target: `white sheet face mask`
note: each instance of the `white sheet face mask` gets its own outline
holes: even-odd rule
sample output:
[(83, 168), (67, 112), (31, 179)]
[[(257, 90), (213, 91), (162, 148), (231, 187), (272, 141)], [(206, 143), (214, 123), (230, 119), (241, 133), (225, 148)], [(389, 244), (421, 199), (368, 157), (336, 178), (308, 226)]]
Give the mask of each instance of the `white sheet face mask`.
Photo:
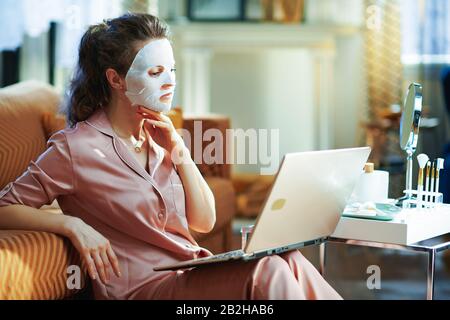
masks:
[[(126, 96), (129, 98), (133, 106), (141, 105), (157, 112), (166, 112), (171, 109), (172, 101), (176, 83), (175, 73), (174, 69), (175, 63), (173, 52), (170, 42), (166, 39), (152, 41), (139, 51), (134, 60), (127, 74), (125, 79), (127, 86)], [(149, 72), (150, 68), (162, 66), (165, 69), (159, 74), (153, 77)], [(172, 93), (169, 100), (160, 101), (161, 96)], [(173, 86), (167, 90), (162, 90), (161, 87), (168, 84)]]

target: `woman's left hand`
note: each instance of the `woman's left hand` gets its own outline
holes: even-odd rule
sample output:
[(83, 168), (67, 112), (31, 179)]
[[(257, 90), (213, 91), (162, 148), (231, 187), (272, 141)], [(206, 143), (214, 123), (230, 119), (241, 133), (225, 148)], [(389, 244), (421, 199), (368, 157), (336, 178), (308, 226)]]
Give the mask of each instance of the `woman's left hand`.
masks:
[(182, 137), (178, 133), (175, 128), (170, 118), (162, 113), (151, 110), (141, 106), (139, 106), (137, 112), (151, 124), (149, 127), (150, 134), (155, 141), (156, 142), (170, 153), (176, 148), (184, 147), (184, 143)]

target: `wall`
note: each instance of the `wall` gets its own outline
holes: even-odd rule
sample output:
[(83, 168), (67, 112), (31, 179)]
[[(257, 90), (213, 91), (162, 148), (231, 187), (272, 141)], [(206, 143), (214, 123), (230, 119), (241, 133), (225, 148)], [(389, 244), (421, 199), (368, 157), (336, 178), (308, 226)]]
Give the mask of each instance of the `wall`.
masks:
[[(314, 149), (314, 96), (312, 80), (315, 72), (312, 62), (312, 57), (304, 50), (280, 50), (274, 49), (256, 54), (215, 54), (212, 63), (211, 88), (212, 112), (230, 115), (234, 128), (276, 128), (280, 130), (279, 160), (285, 153)], [(334, 114), (334, 148), (353, 147), (364, 143), (363, 133), (359, 123), (365, 119), (367, 109), (364, 58), (364, 36), (362, 31), (348, 35), (342, 35), (337, 38), (337, 51), (335, 63), (335, 78), (334, 93), (335, 97), (332, 107)], [(353, 25), (361, 25), (363, 18), (363, 2), (359, 0), (345, 0), (340, 7), (326, 1), (322, 1), (329, 12), (319, 14), (320, 4), (309, 3), (307, 9), (310, 19), (309, 24), (335, 23)], [(259, 166), (249, 165), (239, 165), (234, 167), (235, 172), (259, 172)], [(342, 11), (348, 12), (346, 16), (341, 15)]]
[[(310, 150), (314, 150), (314, 96), (312, 79), (315, 71), (312, 62), (312, 57), (304, 50), (278, 50), (274, 49), (256, 54), (215, 54), (212, 63), (211, 90), (212, 112), (229, 115), (235, 128), (276, 128), (280, 130), (279, 160), (284, 153)], [(366, 113), (366, 86), (364, 72), (363, 34), (358, 34), (338, 37), (335, 71), (334, 101), (332, 107), (334, 111), (334, 148), (352, 147), (361, 145), (361, 130), (359, 125)], [(259, 166), (235, 166), (235, 172), (258, 172)]]
[(349, 37), (339, 37), (337, 44), (337, 53), (335, 67), (336, 72), (335, 77), (335, 96), (336, 100), (335, 109), (336, 120), (335, 133), (335, 148), (341, 148), (357, 146), (364, 144), (364, 133), (360, 124), (367, 118), (367, 87), (364, 54), (364, 36), (362, 32)]
[[(279, 129), (280, 144), (277, 159), (281, 159), (282, 153), (313, 149), (313, 138), (312, 85), (309, 79), (312, 70), (307, 53), (301, 50), (271, 50), (256, 54), (218, 54), (214, 56), (212, 63), (212, 112), (229, 115), (232, 119), (233, 128)], [(236, 171), (257, 172), (260, 166), (247, 165), (234, 167)]]

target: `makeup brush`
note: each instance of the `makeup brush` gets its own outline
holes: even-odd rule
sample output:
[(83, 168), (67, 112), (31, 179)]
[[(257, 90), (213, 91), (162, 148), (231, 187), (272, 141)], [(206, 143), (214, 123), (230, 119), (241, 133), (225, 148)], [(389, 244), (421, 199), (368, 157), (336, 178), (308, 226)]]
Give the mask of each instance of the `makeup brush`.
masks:
[(436, 174), (436, 185), (435, 190), (436, 194), (439, 193), (439, 173), (444, 167), (444, 159), (440, 158), (439, 157), (436, 161), (436, 165), (437, 169)]
[[(434, 192), (435, 188), (435, 184), (436, 166), (436, 161), (435, 159), (432, 163), (431, 174), (430, 188), (430, 192)], [(430, 195), (430, 199), (429, 200), (430, 202), (434, 202), (434, 195)]]
[(427, 192), (429, 192), (430, 175), (431, 167), (431, 163), (432, 162), (428, 161), (426, 167), (425, 183), (425, 187), (424, 190), (426, 194), (425, 195), (425, 200), (428, 201), (429, 201)]
[(425, 154), (421, 154), (417, 156), (417, 158), (419, 165), (418, 183), (417, 188), (418, 193), (417, 197), (418, 203), (417, 201), (417, 206), (418, 208), (422, 208), (422, 204), (423, 196), (422, 191), (423, 193), (423, 181), (424, 169), (427, 164), (428, 160), (429, 162), (429, 157)]

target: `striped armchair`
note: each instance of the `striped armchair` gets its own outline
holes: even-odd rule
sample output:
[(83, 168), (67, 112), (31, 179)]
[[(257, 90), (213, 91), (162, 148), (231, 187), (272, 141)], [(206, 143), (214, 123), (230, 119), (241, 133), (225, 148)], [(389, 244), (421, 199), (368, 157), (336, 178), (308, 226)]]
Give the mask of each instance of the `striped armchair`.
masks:
[[(89, 283), (84, 275), (82, 281), (83, 293), (68, 289), (67, 283), (71, 274), (66, 273), (69, 265), (80, 265), (80, 257), (68, 239), (53, 234), (40, 232), (0, 230), (0, 300), (7, 299), (64, 299), (76, 297), (83, 298), (89, 297)], [(53, 87), (36, 82), (24, 82), (0, 90), (0, 190), (23, 173), (31, 160), (35, 160), (46, 149), (46, 141), (52, 134), (65, 126), (65, 120), (55, 116), (61, 99)], [(229, 165), (213, 165), (209, 168), (202, 165), (201, 170), (216, 198), (217, 223), (212, 232), (206, 235), (193, 234), (199, 244), (215, 252), (221, 252), (231, 249), (231, 221), (235, 214), (235, 194), (229, 175)], [(194, 120), (203, 120), (199, 118), (183, 118), (181, 110), (177, 110), (170, 116), (176, 127), (184, 125), (187, 130), (193, 130)], [(229, 125), (228, 119), (221, 117), (205, 119), (204, 130), (214, 125), (224, 131)], [(40, 208), (61, 215), (60, 209), (54, 205)]]
[[(0, 299), (62, 299), (73, 295), (73, 291), (68, 289), (66, 285), (67, 277), (66, 268), (70, 265), (80, 265), (79, 256), (67, 240), (54, 234), (28, 231), (18, 231), (0, 230)], [(51, 120), (51, 115), (56, 113), (59, 102), (58, 94), (52, 87), (35, 82), (27, 82), (0, 90), (0, 189), (23, 173), (31, 160), (35, 160), (45, 149), (47, 139), (51, 133), (52, 129), (57, 123)], [(59, 210), (48, 207), (47, 210), (52, 210), (57, 214)]]

